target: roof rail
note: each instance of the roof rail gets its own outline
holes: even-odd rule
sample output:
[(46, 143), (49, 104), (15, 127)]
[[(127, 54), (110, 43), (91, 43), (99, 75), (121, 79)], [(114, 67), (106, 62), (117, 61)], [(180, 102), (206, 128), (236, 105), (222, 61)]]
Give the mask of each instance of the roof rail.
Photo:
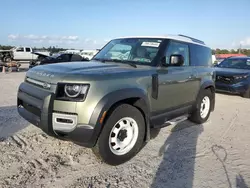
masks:
[(202, 41), (192, 37), (180, 34), (177, 36), (180, 36), (188, 38), (195, 42), (202, 44), (206, 45), (205, 44), (204, 41)]

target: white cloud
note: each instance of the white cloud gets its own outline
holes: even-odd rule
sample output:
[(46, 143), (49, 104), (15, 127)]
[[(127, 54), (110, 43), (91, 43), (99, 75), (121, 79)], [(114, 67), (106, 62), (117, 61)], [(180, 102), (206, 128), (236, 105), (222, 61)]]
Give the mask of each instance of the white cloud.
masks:
[(238, 42), (235, 42), (235, 40), (232, 44), (233, 47), (239, 48), (241, 46), (243, 48), (250, 48), (250, 37), (246, 37), (246, 38)]
[(23, 45), (30, 45), (35, 44), (35, 46), (50, 46), (52, 45), (69, 48), (67, 47), (74, 48), (93, 49), (100, 48), (109, 41), (109, 39), (105, 40), (99, 40), (88, 38), (80, 38), (79, 36), (75, 35), (62, 35), (64, 36), (56, 35), (39, 35), (31, 34), (23, 35), (15, 34), (11, 34), (7, 36), (9, 40), (13, 44), (15, 43)]
[(240, 44), (243, 46), (250, 47), (250, 37), (245, 38), (244, 40), (240, 41)]
[(13, 40), (17, 40), (19, 37), (19, 35), (17, 34), (10, 34), (9, 36), (8, 34), (8, 39)]
[(79, 37), (77, 36), (56, 36), (38, 35), (31, 34), (27, 35), (22, 35), (24, 36), (14, 34), (10, 34), (9, 36), (8, 34), (8, 38), (13, 41), (14, 40), (26, 40), (31, 41), (35, 43), (47, 42), (48, 43), (73, 43), (78, 41), (79, 39)]

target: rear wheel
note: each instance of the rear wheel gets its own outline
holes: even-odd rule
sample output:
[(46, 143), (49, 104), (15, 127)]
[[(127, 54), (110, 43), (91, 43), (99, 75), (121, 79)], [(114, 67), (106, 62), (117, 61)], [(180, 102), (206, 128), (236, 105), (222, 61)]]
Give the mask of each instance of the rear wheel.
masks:
[(250, 90), (249, 88), (246, 92), (241, 95), (243, 98), (250, 98)]
[(210, 89), (206, 89), (202, 91), (201, 92), (197, 99), (197, 107), (192, 113), (189, 119), (193, 122), (198, 123), (202, 123), (206, 122), (210, 115), (211, 111), (211, 109), (212, 93)]
[(11, 59), (10, 57), (6, 57), (5, 56), (4, 61), (8, 63), (9, 61), (10, 63)]
[(144, 118), (140, 111), (136, 108), (130, 105), (126, 104), (122, 104), (115, 108), (111, 113), (106, 122), (103, 126), (104, 126), (100, 136), (97, 143), (93, 149), (93, 152), (106, 163), (112, 165), (118, 165), (126, 162), (136, 155), (142, 147), (144, 141), (145, 131), (145, 123)]

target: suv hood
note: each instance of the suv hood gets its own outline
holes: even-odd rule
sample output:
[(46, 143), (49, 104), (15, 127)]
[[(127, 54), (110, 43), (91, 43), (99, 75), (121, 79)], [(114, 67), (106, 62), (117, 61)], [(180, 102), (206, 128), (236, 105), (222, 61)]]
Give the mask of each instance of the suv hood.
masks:
[(244, 69), (227, 68), (224, 68), (216, 67), (215, 70), (216, 75), (232, 76), (237, 75), (235, 76), (240, 75), (245, 75), (250, 74), (250, 70)]
[(87, 81), (85, 80), (101, 79), (119, 77), (124, 77), (141, 76), (147, 74), (147, 75), (151, 72), (153, 67), (149, 66), (139, 66), (138, 64), (136, 68), (124, 63), (110, 63), (108, 62), (104, 63), (96, 61), (88, 61), (86, 62), (75, 62), (59, 63), (44, 65), (37, 66), (29, 70), (26, 74), (27, 77), (38, 80), (56, 84), (58, 81), (71, 80), (78, 80), (76, 79)]

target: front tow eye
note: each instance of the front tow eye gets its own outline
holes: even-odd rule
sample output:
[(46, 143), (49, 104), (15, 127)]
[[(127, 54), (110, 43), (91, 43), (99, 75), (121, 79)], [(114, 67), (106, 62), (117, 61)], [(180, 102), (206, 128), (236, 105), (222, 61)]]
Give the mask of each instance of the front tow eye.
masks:
[(119, 132), (117, 137), (121, 142), (124, 141), (125, 138), (127, 138), (127, 130), (122, 130), (120, 131)]

